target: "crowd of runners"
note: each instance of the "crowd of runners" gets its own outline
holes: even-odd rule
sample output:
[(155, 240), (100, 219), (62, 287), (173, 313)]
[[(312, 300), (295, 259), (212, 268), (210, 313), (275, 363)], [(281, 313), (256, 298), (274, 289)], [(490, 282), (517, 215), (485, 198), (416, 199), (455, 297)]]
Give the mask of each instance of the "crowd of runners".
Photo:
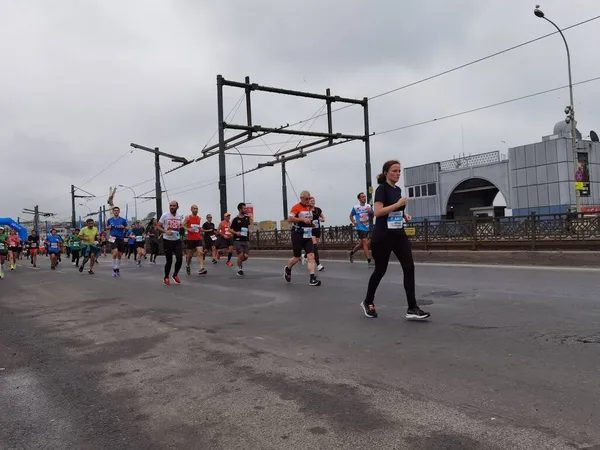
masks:
[[(26, 257), (36, 269), (39, 254), (48, 257), (52, 271), (61, 263), (63, 254), (82, 273), (89, 261), (88, 274), (93, 275), (99, 256), (111, 255), (113, 277), (121, 277), (121, 258), (134, 258), (137, 268), (141, 268), (149, 250), (150, 264), (156, 264), (161, 242), (165, 259), (163, 285), (181, 284), (180, 271), (185, 263), (186, 274), (191, 275), (194, 255), (197, 259), (198, 275), (205, 277), (208, 273), (205, 263), (208, 256), (212, 264), (217, 264), (221, 258), (226, 256), (225, 266), (233, 267), (234, 252), (237, 277), (244, 277), (243, 265), (249, 260), (251, 222), (245, 202), (237, 204), (237, 214), (225, 213), (218, 225), (214, 222), (211, 214), (207, 214), (203, 222), (197, 205), (192, 205), (188, 215), (180, 214), (178, 201), (170, 201), (168, 212), (144, 225), (138, 220), (130, 225), (126, 218), (121, 217), (119, 207), (115, 205), (103, 231), (99, 231), (93, 219), (88, 219), (83, 229), (76, 228), (63, 237), (53, 228), (42, 240), (34, 229), (23, 243), (15, 230), (0, 226), (0, 279), (4, 278), (4, 265), (8, 260), (11, 272), (17, 269), (17, 261)], [(362, 250), (369, 267), (374, 269), (369, 281), (365, 298), (360, 304), (366, 317), (376, 318), (377, 314), (374, 302), (376, 290), (388, 267), (392, 251), (400, 262), (404, 275), (404, 287), (408, 302), (407, 319), (426, 319), (430, 315), (418, 307), (415, 296), (415, 271), (410, 242), (403, 227), (412, 219), (405, 209), (408, 202), (397, 185), (400, 177), (400, 162), (393, 160), (385, 163), (379, 176), (373, 206), (367, 204), (367, 196), (362, 192), (357, 195), (358, 202), (351, 210), (349, 218), (358, 235), (358, 242), (349, 252), (349, 261), (354, 262), (355, 253)], [(309, 286), (321, 286), (316, 272), (324, 270), (319, 257), (319, 247), (324, 216), (323, 210), (315, 205), (315, 200), (308, 191), (301, 191), (298, 203), (291, 208), (288, 219), (291, 226), (292, 257), (283, 268), (283, 276), (286, 282), (291, 282), (293, 268), (300, 262), (307, 267)]]

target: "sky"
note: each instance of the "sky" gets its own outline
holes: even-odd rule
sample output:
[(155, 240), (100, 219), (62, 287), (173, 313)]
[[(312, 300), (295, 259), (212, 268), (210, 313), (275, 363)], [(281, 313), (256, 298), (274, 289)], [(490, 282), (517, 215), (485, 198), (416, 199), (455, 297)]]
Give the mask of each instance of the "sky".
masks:
[[(0, 99), (0, 150), (4, 171), (0, 217), (25, 217), (21, 210), (39, 205), (41, 211), (55, 213), (58, 219), (70, 218), (70, 187), (72, 183), (96, 197), (77, 200), (77, 215), (84, 215), (106, 203), (109, 186), (130, 185), (137, 196), (154, 195), (154, 156), (128, 146), (132, 142), (191, 159), (200, 156), (204, 146), (217, 143), (216, 75), (240, 82), (247, 76), (257, 84), (320, 93), (330, 88), (334, 95), (356, 98), (371, 97), (554, 31), (553, 26), (533, 15), (534, 4), (521, 0), (490, 1), (472, 0), (405, 2), (394, 0), (307, 0), (296, 2), (268, 0), (203, 2), (191, 0), (53, 0), (7, 0), (0, 2)], [(563, 41), (555, 35), (513, 51), (369, 102), (373, 183), (385, 160), (398, 158), (405, 167), (454, 158), (460, 153), (474, 154), (536, 142), (552, 132), (554, 124), (564, 118), (563, 108), (568, 104), (568, 89), (461, 116), (385, 134), (377, 133), (568, 84)], [(288, 163), (288, 201), (291, 208), (301, 190), (310, 190), (331, 225), (348, 224), (348, 213), (366, 184), (364, 143), (357, 141), (330, 148)], [(195, 202), (203, 215), (219, 216), (218, 161), (217, 156), (164, 175), (167, 192), (162, 203), (166, 211), (169, 199), (178, 201), (184, 214)], [(233, 151), (226, 158), (228, 208), (231, 212), (242, 199), (242, 158), (246, 170), (272, 159), (272, 153), (298, 145), (298, 137), (271, 135), (239, 147), (242, 157)], [(321, 101), (255, 92), (252, 99), (254, 124), (276, 127), (309, 118), (324, 107)], [(246, 200), (254, 205), (255, 220), (282, 220), (281, 166), (250, 172), (244, 177)], [(574, 82), (600, 76), (600, 62), (591, 43), (600, 41), (600, 19), (565, 32), (571, 49)], [(598, 0), (546, 0), (540, 7), (563, 28), (600, 14)], [(600, 85), (599, 81), (575, 87), (575, 108), (583, 137), (600, 128)], [(334, 132), (363, 135), (363, 111), (358, 105), (333, 113)], [(224, 109), (230, 123), (245, 124), (245, 108), (234, 108), (244, 91), (226, 87)], [(135, 216), (134, 193), (120, 187), (114, 201)], [(136, 200), (140, 218), (155, 210), (154, 200)], [(325, 117), (300, 125), (315, 131), (327, 131)], [(167, 159), (161, 159), (163, 173), (178, 165)]]

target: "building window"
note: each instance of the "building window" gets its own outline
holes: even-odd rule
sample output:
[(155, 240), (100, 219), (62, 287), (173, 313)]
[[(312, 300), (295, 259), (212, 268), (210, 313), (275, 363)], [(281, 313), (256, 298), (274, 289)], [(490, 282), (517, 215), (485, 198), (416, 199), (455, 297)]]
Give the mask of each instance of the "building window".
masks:
[(428, 195), (427, 192), (427, 185), (422, 185), (421, 188), (421, 194), (422, 196), (426, 196)]
[(415, 197), (421, 197), (421, 186), (415, 186)]
[(436, 184), (434, 183), (432, 183), (427, 185), (427, 190), (429, 195), (433, 196), (437, 194)]
[(414, 189), (413, 187), (409, 187), (408, 190), (409, 194), (409, 198), (415, 197), (414, 196)]

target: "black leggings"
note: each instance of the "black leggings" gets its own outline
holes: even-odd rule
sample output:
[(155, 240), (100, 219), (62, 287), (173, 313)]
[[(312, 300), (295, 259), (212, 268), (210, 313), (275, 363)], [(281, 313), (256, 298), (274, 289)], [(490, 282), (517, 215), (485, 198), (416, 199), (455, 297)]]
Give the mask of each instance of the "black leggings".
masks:
[(393, 251), (402, 266), (404, 277), (404, 287), (406, 294), (409, 308), (417, 308), (415, 293), (415, 268), (412, 255), (411, 244), (408, 238), (405, 234), (388, 234), (387, 238), (383, 241), (375, 242), (371, 242), (371, 249), (375, 264), (375, 269), (369, 280), (365, 302), (368, 304), (374, 303), (375, 293), (380, 282), (387, 270), (391, 253)]
[(159, 249), (159, 245), (158, 241), (152, 240), (150, 242), (150, 260), (152, 261), (154, 256), (154, 260), (156, 260), (157, 255), (158, 257)]
[(76, 262), (78, 266), (79, 265), (80, 253), (80, 249), (72, 250), (71, 249), (72, 261), (72, 262)]
[(175, 254), (176, 260), (173, 276), (177, 276), (182, 266), (183, 262), (182, 241), (179, 239), (174, 241), (163, 239), (163, 247), (166, 259), (165, 268), (165, 278), (168, 278), (171, 270), (173, 259), (173, 253)]

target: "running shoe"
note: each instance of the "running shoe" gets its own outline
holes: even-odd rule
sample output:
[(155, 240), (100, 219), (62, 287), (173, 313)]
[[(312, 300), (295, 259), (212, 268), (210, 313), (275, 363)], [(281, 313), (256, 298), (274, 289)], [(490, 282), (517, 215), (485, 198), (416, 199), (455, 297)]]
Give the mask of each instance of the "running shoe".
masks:
[(318, 264), (317, 269), (318, 271), (322, 271), (324, 270), (324, 266), (320, 264)]
[(220, 260), (221, 256), (221, 254), (219, 253), (217, 253), (217, 260)]
[(76, 262), (73, 261), (72, 264), (75, 268), (77, 266)]
[(168, 286), (170, 283), (170, 281), (168, 277), (165, 277), (163, 280), (163, 284)]
[(178, 275), (173, 275), (173, 279), (177, 284), (181, 284), (181, 281)]
[(354, 261), (354, 255), (352, 251), (350, 251), (349, 254), (349, 259), (350, 263), (353, 263)]
[(186, 273), (187, 275), (191, 275), (191, 267), (188, 265), (186, 265)]
[(363, 300), (360, 305), (362, 308), (366, 317), (371, 318), (377, 318), (378, 316), (374, 304), (366, 304), (366, 300)]
[(291, 282), (292, 271), (288, 266), (284, 266), (284, 278), (286, 282)]
[(227, 261), (229, 262), (226, 262), (226, 266), (231, 267), (233, 266), (233, 263), (231, 261)]
[(112, 275), (113, 277), (117, 277), (118, 276), (116, 270), (113, 270)]
[(55, 268), (55, 265), (51, 265), (51, 270), (55, 270), (56, 266)]
[(4, 273), (2, 273), (4, 272), (0, 273), (0, 279), (3, 279), (4, 277)]
[(425, 312), (423, 311), (418, 307), (414, 308), (409, 308), (407, 311), (406, 315), (406, 319), (413, 320), (422, 320), (426, 319), (430, 317), (430, 313)]
[(82, 273), (84, 269), (83, 265), (82, 267), (81, 265), (78, 270), (79, 270), (80, 273)]
[(309, 281), (309, 285), (312, 286), (319, 286), (321, 285), (321, 281), (315, 278), (313, 278)]
[(120, 269), (117, 269), (116, 272), (116, 276), (119, 277), (120, 277)]
[(207, 270), (204, 268), (203, 268), (199, 270), (198, 275), (203, 275), (207, 274)]
[(88, 274), (93, 275), (95, 272), (94, 271), (90, 269), (88, 272)]
[(213, 258), (212, 261), (213, 264), (217, 264), (218, 263), (216, 259)]
[(242, 269), (239, 269), (237, 272), (237, 276), (242, 277), (245, 275)]

